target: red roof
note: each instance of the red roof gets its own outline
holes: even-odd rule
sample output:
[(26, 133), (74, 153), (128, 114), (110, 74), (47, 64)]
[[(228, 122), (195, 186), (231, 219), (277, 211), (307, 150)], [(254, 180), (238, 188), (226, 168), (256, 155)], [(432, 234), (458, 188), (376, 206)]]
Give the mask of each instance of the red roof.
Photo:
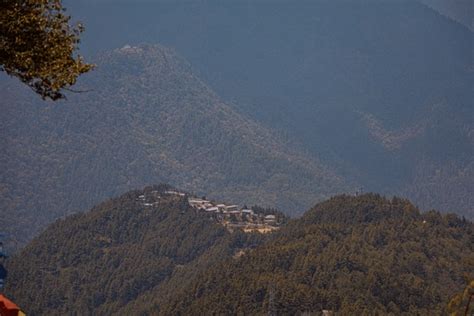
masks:
[(17, 316), (20, 309), (17, 305), (7, 298), (4, 295), (0, 294), (0, 315), (10, 316), (11, 315)]

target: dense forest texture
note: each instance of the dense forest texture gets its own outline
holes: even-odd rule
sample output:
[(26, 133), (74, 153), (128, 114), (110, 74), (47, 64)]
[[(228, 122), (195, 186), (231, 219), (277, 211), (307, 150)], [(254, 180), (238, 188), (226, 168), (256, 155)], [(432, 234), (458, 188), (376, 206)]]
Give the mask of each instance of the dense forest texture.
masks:
[[(121, 5), (95, 4), (93, 14), (89, 7), (73, 2), (75, 11), (96, 33), (85, 34), (84, 45), (93, 50), (143, 41), (156, 41), (175, 48), (187, 58), (216, 92), (238, 110), (302, 143), (305, 149), (339, 170), (340, 174), (355, 180), (364, 190), (406, 196), (424, 210), (434, 209), (459, 213), (474, 219), (474, 103), (472, 46), (474, 34), (462, 25), (413, 0), (381, 1), (370, 0), (264, 1), (225, 1), (211, 0), (192, 5), (163, 2), (138, 6), (125, 0)], [(444, 1), (451, 7), (462, 8), (462, 1)], [(472, 20), (472, 0), (463, 12)]]
[(300, 219), (294, 221), (263, 245), (236, 259), (226, 261), (197, 277), (191, 285), (179, 291), (171, 300), (163, 301), (158, 299), (151, 312), (164, 314), (205, 314), (211, 312), (218, 314), (318, 314), (323, 310), (334, 311), (341, 315), (387, 314), (396, 315), (445, 315), (451, 297), (462, 290), (474, 271), (474, 225), (453, 215), (441, 215), (434, 211), (422, 215), (412, 204), (405, 200), (394, 198), (390, 200), (371, 194), (357, 197), (339, 196), (317, 205)]
[[(163, 197), (158, 205), (145, 210), (137, 198), (144, 191), (132, 191), (118, 198), (102, 203), (85, 214), (73, 215), (54, 224), (9, 261), (10, 276), (6, 291), (28, 312), (34, 314), (104, 314), (177, 315), (240, 314), (320, 314), (322, 310), (336, 311), (342, 315), (382, 314), (403, 315), (445, 315), (450, 299), (462, 291), (474, 270), (474, 224), (454, 215), (442, 215), (434, 210), (422, 215), (409, 201), (397, 198), (388, 199), (372, 194), (357, 196), (337, 196), (317, 205), (298, 219), (292, 220), (279, 231), (270, 235), (230, 233), (213, 221), (196, 213), (182, 197)], [(454, 299), (452, 308), (462, 305), (462, 296)], [(163, 192), (166, 185), (144, 189)]]
[[(109, 315), (114, 314), (135, 300), (151, 291), (155, 291), (172, 276), (181, 280), (180, 284), (184, 284), (190, 270), (194, 273), (205, 267), (209, 268), (214, 261), (230, 257), (238, 250), (257, 244), (264, 235), (245, 234), (237, 232), (231, 235), (225, 228), (208, 217), (200, 215), (188, 203), (185, 197), (163, 194), (170, 186), (161, 185), (129, 192), (117, 198), (106, 201), (96, 206), (88, 212), (72, 216), (55, 222), (42, 234), (8, 262), (9, 274), (6, 292), (22, 306), (28, 314), (37, 315), (69, 314), (88, 315)], [(161, 197), (152, 207), (145, 206), (139, 196), (150, 192)]]
[(2, 113), (0, 120), (1, 146), (0, 158), (2, 169), (0, 176), (0, 226), (22, 244), (53, 220), (70, 212), (87, 209), (106, 198), (138, 187), (161, 182), (171, 183), (185, 190), (199, 188), (200, 192), (225, 201), (251, 205), (276, 206), (288, 213), (300, 212), (316, 200), (323, 199), (350, 187), (341, 177), (276, 134), (238, 113), (225, 103), (202, 81), (192, 71), (190, 65), (172, 50), (159, 46), (142, 45), (138, 47), (127, 46), (100, 54), (94, 61), (99, 67), (85, 77), (84, 90), (92, 88), (91, 92), (70, 96), (66, 102), (40, 104), (35, 95), (28, 95), (11, 81), (6, 81), (0, 102)]

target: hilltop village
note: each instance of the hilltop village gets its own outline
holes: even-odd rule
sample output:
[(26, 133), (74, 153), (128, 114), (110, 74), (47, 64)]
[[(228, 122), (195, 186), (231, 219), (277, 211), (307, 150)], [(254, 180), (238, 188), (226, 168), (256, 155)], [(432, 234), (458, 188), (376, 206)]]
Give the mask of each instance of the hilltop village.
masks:
[(264, 233), (269, 233), (279, 229), (281, 224), (285, 219), (283, 215), (276, 211), (271, 211), (259, 208), (254, 209), (231, 204), (230, 205), (197, 197), (177, 190), (146, 190), (135, 199), (142, 203), (146, 207), (152, 207), (158, 204), (160, 199), (164, 197), (176, 197), (182, 199), (186, 199), (190, 206), (196, 211), (205, 216), (211, 217), (230, 231), (241, 230), (247, 233), (255, 232)]

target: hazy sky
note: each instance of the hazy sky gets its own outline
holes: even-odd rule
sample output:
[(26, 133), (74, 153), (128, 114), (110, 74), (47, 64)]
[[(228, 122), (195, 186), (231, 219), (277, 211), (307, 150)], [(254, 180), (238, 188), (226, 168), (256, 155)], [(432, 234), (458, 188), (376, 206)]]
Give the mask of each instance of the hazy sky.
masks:
[(419, 0), (423, 3), (429, 6), (443, 14), (453, 19), (474, 31), (474, 0)]
[[(460, 23), (474, 32), (474, 0), (412, 0), (420, 2), (436, 10), (442, 14)], [(181, 0), (183, 1), (175, 0), (73, 0), (64, 0), (66, 7), (72, 6), (73, 8), (74, 4), (83, 3), (110, 3), (110, 5), (121, 3), (174, 3), (178, 2), (185, 3), (189, 2), (195, 4), (201, 2), (208, 2), (205, 0)], [(259, 0), (270, 2), (275, 0)], [(279, 0), (283, 2), (288, 0)], [(340, 0), (344, 2), (348, 0)], [(405, 0), (397, 0), (400, 1), (407, 1)], [(227, 0), (230, 1), (234, 0)]]

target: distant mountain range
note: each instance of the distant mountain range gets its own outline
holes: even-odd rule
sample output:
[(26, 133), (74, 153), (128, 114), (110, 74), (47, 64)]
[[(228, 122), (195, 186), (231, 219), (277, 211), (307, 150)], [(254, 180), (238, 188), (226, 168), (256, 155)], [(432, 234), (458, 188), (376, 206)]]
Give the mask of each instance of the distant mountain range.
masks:
[[(161, 185), (132, 191), (99, 204), (88, 212), (77, 214), (55, 222), (8, 261), (9, 276), (5, 292), (29, 314), (36, 315), (92, 314), (97, 315), (123, 314), (128, 315), (290, 314), (295, 315), (306, 313), (318, 315), (325, 310), (347, 315), (380, 314), (413, 315), (445, 315), (451, 297), (462, 290), (474, 271), (473, 224), (454, 215), (442, 215), (434, 211), (422, 214), (409, 201), (398, 198), (388, 199), (374, 194), (336, 196), (315, 206), (300, 218), (292, 220), (272, 234), (246, 234), (238, 230), (231, 233), (204, 213), (199, 213), (189, 205), (187, 197), (167, 193), (170, 187)], [(143, 199), (153, 195), (156, 202), (146, 206)]]
[(1, 224), (14, 239), (21, 243), (26, 241), (52, 221), (71, 212), (85, 209), (106, 198), (133, 188), (156, 182), (167, 181), (189, 191), (199, 188), (199, 192), (234, 203), (277, 206), (290, 214), (296, 214), (315, 201), (352, 187), (338, 174), (275, 133), (240, 114), (222, 100), (201, 80), (193, 74), (189, 65), (173, 51), (159, 46), (142, 45), (138, 47), (128, 46), (102, 54), (96, 61), (98, 68), (85, 79), (84, 86), (76, 88), (94, 91), (72, 96), (66, 102), (44, 104), (12, 81), (6, 81), (1, 104), (3, 114), (1, 119), (2, 151), (1, 205), (2, 211)]
[(310, 153), (365, 190), (408, 196), (423, 209), (437, 208), (473, 217), (474, 109), (474, 66), (472, 56), (474, 33), (455, 21), (444, 9), (432, 10), (441, 6), (469, 15), (471, 2), (428, 0), (421, 3), (415, 0), (397, 1), (207, 1), (192, 4), (161, 1), (144, 2), (137, 6), (124, 3), (118, 5), (72, 6), (91, 31), (85, 34), (84, 46), (93, 51), (115, 46), (146, 41), (158, 42), (176, 49), (187, 58), (203, 79), (236, 110), (299, 143)]
[[(1, 226), (22, 245), (54, 219), (92, 206), (105, 198), (152, 183), (165, 182), (230, 202), (274, 206), (291, 215), (299, 214), (315, 202), (340, 192), (372, 191), (409, 197), (423, 210), (434, 208), (474, 218), (474, 101), (472, 51), (473, 33), (457, 23), (414, 1), (361, 1), (300, 2), (206, 1), (197, 3), (145, 2), (138, 6), (125, 2), (114, 4), (70, 4), (72, 14), (87, 26), (83, 44), (98, 69), (83, 78), (76, 88), (90, 92), (70, 95), (67, 102), (46, 105), (11, 79), (2, 78), (0, 159), (1, 163), (0, 188)], [(139, 42), (162, 43), (177, 50), (154, 45), (144, 45)]]

